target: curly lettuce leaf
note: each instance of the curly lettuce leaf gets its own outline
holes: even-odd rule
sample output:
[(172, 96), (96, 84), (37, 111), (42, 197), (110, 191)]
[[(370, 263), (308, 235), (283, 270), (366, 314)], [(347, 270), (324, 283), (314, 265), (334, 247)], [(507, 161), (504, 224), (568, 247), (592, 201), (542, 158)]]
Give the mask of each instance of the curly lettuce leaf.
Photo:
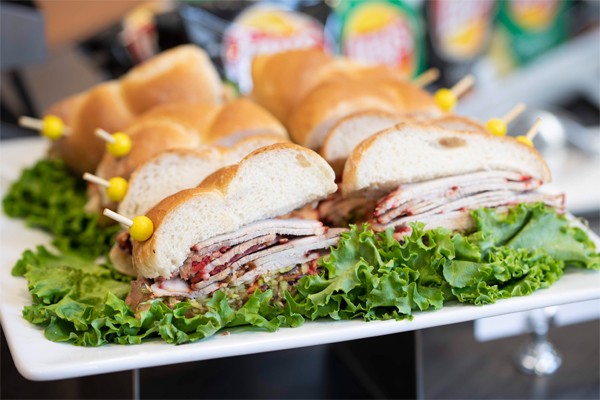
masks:
[(478, 229), (469, 235), (456, 234), (453, 238), (456, 255), (455, 259), (450, 258), (444, 263), (443, 272), (445, 280), (450, 284), (454, 296), (461, 302), (468, 302), (480, 305), (492, 303), (501, 298), (529, 295), (536, 290), (548, 287), (560, 277), (568, 265), (595, 270), (600, 270), (600, 255), (596, 251), (593, 243), (584, 231), (571, 225), (565, 216), (559, 214), (553, 209), (540, 204), (527, 205), (523, 204), (511, 208), (506, 212), (499, 212), (493, 209), (479, 209), (471, 213)]
[(85, 185), (84, 181), (72, 175), (61, 160), (41, 160), (32, 167), (24, 170), (18, 180), (13, 183), (3, 200), (3, 210), (9, 217), (23, 218), (29, 226), (40, 228), (49, 232), (53, 237), (53, 245), (64, 252), (73, 253), (92, 259), (106, 254), (119, 227), (115, 226), (102, 228), (98, 224), (98, 215), (86, 213), (84, 209), (86, 202)]
[(410, 318), (413, 310), (424, 310), (441, 307), (443, 300), (443, 283), (440, 272), (436, 270), (443, 253), (451, 250), (444, 246), (450, 243), (442, 238), (438, 247), (438, 236), (435, 231), (424, 235), (421, 229), (416, 229), (407, 241), (402, 244), (392, 238), (392, 233), (376, 234), (365, 225), (361, 228), (353, 226), (350, 231), (343, 234), (338, 246), (332, 249), (330, 256), (319, 260), (324, 272), (314, 276), (308, 276), (301, 279), (298, 286), (298, 293), (293, 303), (296, 310), (311, 319), (327, 316), (334, 319), (349, 319), (361, 317), (366, 320)]
[(160, 338), (168, 343), (182, 344), (208, 337), (225, 328), (246, 325), (270, 331), (276, 330), (282, 326), (300, 326), (304, 319), (288, 307), (281, 308), (271, 304), (272, 292), (256, 290), (241, 308), (236, 310), (230, 306), (224, 293), (217, 291), (203, 308), (193, 301), (178, 302), (172, 309), (160, 300), (152, 300), (143, 304), (136, 314), (127, 306), (124, 300), (130, 289), (130, 278), (121, 275), (106, 265), (99, 265), (77, 254), (55, 254), (40, 246), (34, 251), (26, 251), (13, 269), (13, 274), (27, 279), (34, 303), (23, 310), (24, 319), (44, 328), (45, 335), (50, 341), (67, 342), (82, 346), (98, 346), (109, 343), (138, 344), (149, 338)]

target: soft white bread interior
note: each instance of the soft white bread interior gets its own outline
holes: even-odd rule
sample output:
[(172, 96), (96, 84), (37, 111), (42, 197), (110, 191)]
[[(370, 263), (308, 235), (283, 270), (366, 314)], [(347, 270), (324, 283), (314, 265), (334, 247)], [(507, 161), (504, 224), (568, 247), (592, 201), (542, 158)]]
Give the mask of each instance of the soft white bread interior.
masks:
[(479, 132), (457, 132), (430, 125), (422, 125), (402, 123), (370, 137), (357, 146), (348, 159), (344, 168), (342, 191), (343, 196), (363, 195), (369, 197), (377, 197), (392, 191), (402, 184), (480, 171), (493, 170), (512, 171), (546, 182), (551, 182), (551, 174), (545, 161), (535, 149), (519, 142), (511, 137), (501, 137)]
[(302, 206), (324, 198), (336, 190), (333, 171), (319, 155), (308, 149), (289, 143), (280, 143), (258, 149), (247, 156), (238, 164), (220, 169), (207, 178), (196, 188), (182, 191), (166, 198), (146, 214), (154, 222), (154, 233), (149, 240), (142, 242), (133, 241), (133, 265), (140, 275), (148, 278), (169, 277), (182, 266), (194, 244), (219, 234), (231, 232), (253, 222), (286, 214)]
[(150, 208), (166, 197), (184, 189), (195, 187), (209, 175), (219, 168), (238, 162), (249, 153), (261, 147), (285, 141), (278, 135), (265, 134), (252, 136), (241, 141), (230, 148), (210, 145), (206, 145), (196, 149), (176, 149), (163, 152), (136, 168), (129, 180), (128, 191), (125, 197), (119, 204), (118, 213), (132, 219), (136, 216), (145, 214)]
[(401, 122), (410, 122), (412, 118), (403, 116), (399, 114), (376, 110), (365, 110), (356, 112), (346, 116), (338, 121), (329, 131), (320, 150), (321, 155), (333, 168), (337, 176), (341, 176), (345, 162), (352, 151), (358, 144), (367, 138), (380, 131), (391, 127)]

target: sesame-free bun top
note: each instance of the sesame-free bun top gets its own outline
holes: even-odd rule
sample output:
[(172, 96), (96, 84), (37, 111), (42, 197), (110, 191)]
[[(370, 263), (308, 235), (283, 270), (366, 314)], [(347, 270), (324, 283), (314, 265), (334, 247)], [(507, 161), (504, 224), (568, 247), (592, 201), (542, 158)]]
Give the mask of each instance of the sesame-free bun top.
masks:
[(280, 143), (261, 148), (249, 154), (237, 164), (220, 169), (205, 179), (197, 188), (185, 190), (168, 197), (151, 209), (147, 214), (154, 224), (154, 232), (151, 238), (143, 242), (133, 241), (133, 264), (139, 275), (150, 278), (163, 277), (168, 278), (182, 266), (194, 244), (220, 234), (232, 232), (250, 223), (286, 214), (307, 204), (324, 198), (336, 190), (333, 171), (319, 155), (309, 149), (290, 143)]
[(158, 105), (176, 102), (202, 102), (215, 105), (223, 103), (223, 87), (216, 70), (203, 50), (196, 46), (184, 45), (163, 52), (149, 60), (133, 68), (120, 79), (99, 84), (84, 92), (67, 99), (50, 108), (45, 115), (55, 114), (62, 118), (72, 133), (52, 142), (51, 153), (64, 160), (71, 170), (79, 174), (95, 170), (103, 155), (105, 142), (95, 136), (95, 129), (101, 128), (111, 133), (124, 130), (133, 123), (141, 114)]
[(277, 53), (257, 56), (253, 61), (252, 68), (253, 89), (252, 96), (256, 101), (268, 110), (279, 120), (285, 123), (290, 112), (301, 99), (320, 82), (319, 71), (333, 61), (332, 57), (319, 50), (313, 49), (296, 49)]
[(288, 121), (288, 127), (292, 141), (312, 149), (319, 149), (322, 144), (329, 129), (341, 118), (357, 111), (370, 109), (391, 112), (396, 112), (399, 106), (396, 95), (389, 88), (378, 86), (370, 86), (359, 82), (349, 81), (350, 82), (340, 81), (320, 85), (308, 94), (292, 112)]
[(449, 130), (432, 125), (422, 125), (407, 123), (402, 123), (377, 134), (360, 143), (351, 154), (344, 166), (342, 192), (343, 196), (363, 195), (369, 197), (377, 197), (390, 192), (402, 184), (422, 181), (480, 171), (493, 170), (511, 171), (546, 182), (551, 182), (551, 176), (548, 166), (537, 150), (519, 142), (512, 137), (499, 137), (481, 132), (455, 131)]
[(205, 52), (197, 46), (191, 45), (181, 45), (163, 52), (133, 69), (120, 80), (124, 96), (131, 109), (134, 113), (139, 114), (157, 105), (173, 102), (184, 102), (220, 104), (223, 100), (223, 90), (221, 81), (216, 70)]

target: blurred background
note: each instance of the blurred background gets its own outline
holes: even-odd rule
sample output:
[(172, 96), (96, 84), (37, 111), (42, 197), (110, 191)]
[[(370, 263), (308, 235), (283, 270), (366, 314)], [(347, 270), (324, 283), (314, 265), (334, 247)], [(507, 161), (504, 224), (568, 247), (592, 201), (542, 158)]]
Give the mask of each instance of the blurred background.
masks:
[[(553, 186), (567, 194), (567, 208), (577, 216), (587, 217), (593, 230), (599, 233), (600, 187), (600, 2), (596, 0), (452, 0), (440, 1), (404, 0), (172, 1), (94, 1), (37, 0), (0, 2), (1, 140), (36, 134), (17, 127), (19, 115), (40, 116), (52, 103), (107, 79), (118, 78), (133, 66), (166, 49), (185, 43), (195, 43), (206, 50), (225, 81), (242, 94), (251, 92), (250, 64), (255, 55), (302, 47), (312, 47), (367, 63), (392, 65), (411, 78), (430, 67), (438, 67), (443, 75), (431, 88), (453, 85), (469, 72), (476, 76), (476, 87), (462, 99), (456, 112), (481, 121), (504, 113), (521, 101), (529, 107), (511, 131), (523, 134), (538, 116), (545, 120), (535, 144), (549, 162), (554, 178)], [(600, 398), (599, 302), (589, 302), (554, 309), (541, 320), (558, 325), (550, 330), (550, 338), (563, 357), (563, 364), (552, 376), (540, 377), (521, 374), (512, 359), (540, 319), (531, 312), (350, 343), (142, 370), (140, 377), (142, 398), (313, 398), (391, 398), (419, 396), (429, 398)], [(3, 337), (1, 398), (123, 398), (132, 396), (129, 372), (46, 383), (29, 383), (16, 372)], [(240, 376), (239, 385), (231, 385), (224, 376)]]

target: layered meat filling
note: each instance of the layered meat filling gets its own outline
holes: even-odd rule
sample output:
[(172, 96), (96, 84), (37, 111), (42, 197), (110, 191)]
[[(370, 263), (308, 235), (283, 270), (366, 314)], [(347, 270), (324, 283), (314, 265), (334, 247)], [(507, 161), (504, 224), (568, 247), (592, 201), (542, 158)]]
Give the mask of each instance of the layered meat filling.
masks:
[(382, 231), (392, 227), (400, 235), (410, 232), (408, 223), (418, 221), (424, 223), (427, 229), (442, 227), (453, 230), (466, 230), (471, 228), (470, 211), (479, 208), (502, 208), (516, 204), (541, 202), (562, 210), (564, 206), (564, 195), (547, 194), (536, 191), (543, 184), (541, 180), (513, 172), (499, 171), (484, 171), (474, 173), (403, 185), (377, 202), (371, 223), (374, 230)]
[[(543, 183), (541, 180), (513, 172), (499, 171), (484, 171), (402, 185), (375, 203), (367, 214), (372, 216), (361, 220), (368, 221), (374, 230), (383, 231), (392, 228), (401, 236), (410, 232), (409, 222), (423, 222), (427, 229), (442, 227), (452, 230), (466, 230), (472, 227), (470, 211), (479, 208), (500, 208), (522, 203), (542, 202), (560, 210), (564, 209), (564, 195), (547, 194), (537, 191)], [(330, 210), (335, 220), (340, 221), (340, 212), (364, 214), (364, 206), (369, 207), (367, 200), (357, 201), (350, 199), (338, 199), (335, 203), (323, 205), (318, 210)], [(332, 218), (327, 215), (321, 215), (326, 220)], [(362, 221), (345, 218), (355, 223)]]
[(330, 247), (335, 245), (344, 229), (328, 229), (320, 221), (299, 219), (270, 219), (248, 225), (237, 231), (217, 236), (193, 245), (185, 262), (170, 280), (161, 278), (153, 280), (141, 278), (133, 286), (128, 301), (132, 307), (147, 299), (157, 297), (174, 297), (195, 298), (208, 295), (218, 289), (229, 287), (256, 288), (258, 279), (264, 276), (276, 274), (284, 276), (284, 281), (294, 283), (304, 274), (316, 271), (316, 260), (327, 252)]

